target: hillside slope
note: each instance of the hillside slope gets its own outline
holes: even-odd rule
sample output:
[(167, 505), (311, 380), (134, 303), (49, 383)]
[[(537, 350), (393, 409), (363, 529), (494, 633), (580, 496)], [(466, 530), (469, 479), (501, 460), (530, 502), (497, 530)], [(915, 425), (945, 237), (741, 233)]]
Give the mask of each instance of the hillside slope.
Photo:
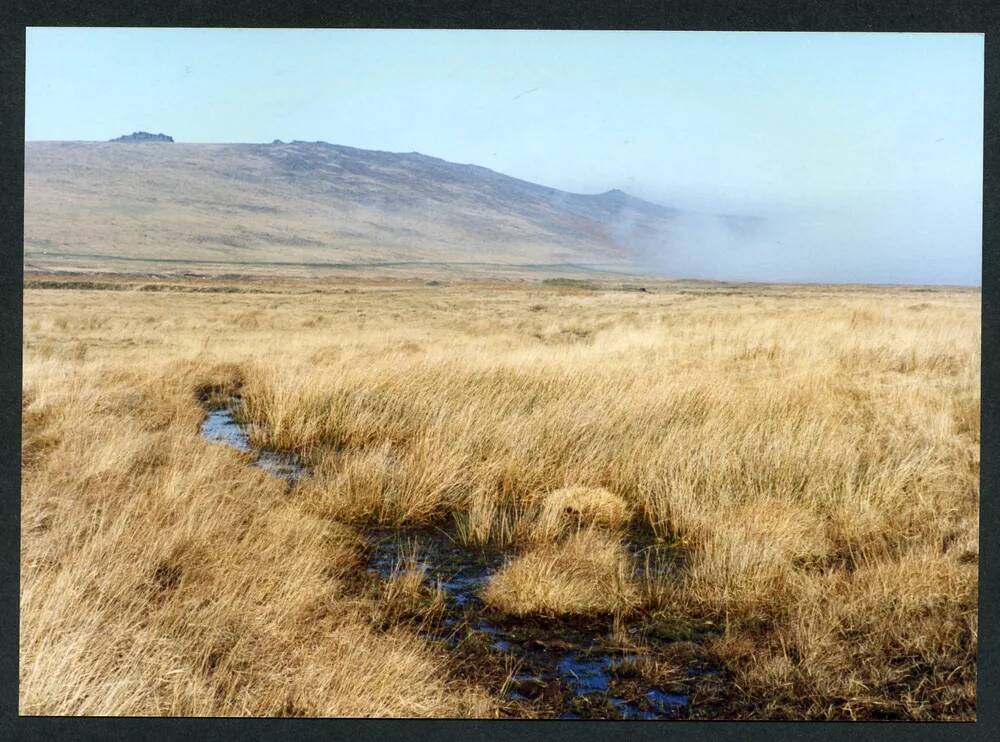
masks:
[(671, 226), (682, 212), (613, 191), (597, 195), (572, 194), (509, 177), (478, 166), (457, 164), (415, 153), (387, 153), (321, 143), (229, 144), (189, 144), (158, 142), (27, 142), (25, 184), (25, 264), (57, 264), (62, 258), (113, 257), (132, 260), (237, 263), (369, 263), (379, 261), (478, 262), (506, 265), (577, 264), (629, 271), (637, 266), (636, 244), (668, 250)]

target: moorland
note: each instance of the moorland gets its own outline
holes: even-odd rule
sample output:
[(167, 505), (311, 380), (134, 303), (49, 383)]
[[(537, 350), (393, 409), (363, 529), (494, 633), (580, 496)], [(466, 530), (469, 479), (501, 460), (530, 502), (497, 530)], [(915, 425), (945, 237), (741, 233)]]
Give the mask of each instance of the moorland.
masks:
[[(616, 280), (427, 280), (349, 276), (310, 280), (28, 275), (24, 294), (20, 695), (22, 714), (553, 717), (673, 716), (682, 718), (975, 719), (980, 411), (980, 291), (971, 289), (768, 285)], [(203, 426), (212, 412), (228, 414), (250, 442), (244, 451), (205, 437)], [(290, 480), (256, 465), (261, 450), (294, 457), (303, 475)]]

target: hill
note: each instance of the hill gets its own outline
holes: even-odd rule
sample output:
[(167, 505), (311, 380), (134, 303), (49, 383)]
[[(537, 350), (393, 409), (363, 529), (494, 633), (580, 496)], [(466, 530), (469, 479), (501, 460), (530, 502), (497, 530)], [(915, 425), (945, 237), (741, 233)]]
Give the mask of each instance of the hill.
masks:
[(475, 165), (457, 164), (416, 153), (388, 153), (315, 142), (256, 144), (195, 144), (125, 139), (111, 142), (27, 142), (25, 153), (25, 267), (92, 266), (124, 261), (143, 269), (178, 265), (257, 266), (266, 264), (339, 266), (412, 263), (469, 264), (631, 272), (641, 270), (642, 250), (669, 250), (670, 233), (683, 212), (639, 199), (617, 190), (594, 195), (574, 194), (509, 177)]

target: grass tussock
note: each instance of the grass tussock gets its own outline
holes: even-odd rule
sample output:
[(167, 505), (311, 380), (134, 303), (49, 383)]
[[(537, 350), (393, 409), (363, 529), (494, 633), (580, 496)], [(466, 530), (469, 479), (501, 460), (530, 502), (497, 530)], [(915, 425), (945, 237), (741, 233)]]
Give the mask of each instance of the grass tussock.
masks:
[(570, 534), (565, 540), (533, 547), (504, 566), (492, 577), (483, 594), (484, 603), (497, 610), (519, 616), (531, 615), (548, 616), (583, 615), (625, 613), (637, 603), (638, 591), (631, 578), (631, 563), (628, 555), (619, 541), (597, 530), (589, 529)]
[[(541, 285), (437, 288), (379, 283), (303, 293), (217, 293), (26, 289), (23, 402), (20, 709), (27, 714), (491, 715), (499, 702), (453, 671), (449, 658), (418, 636), (409, 617), (434, 613), (434, 590), (404, 568), (381, 595), (364, 590), (361, 535), (366, 526), (455, 523), (464, 542), (512, 547), (520, 554), (495, 575), (483, 596), (495, 608), (517, 614), (617, 613), (633, 606), (720, 628), (704, 645), (738, 690), (733, 715), (757, 718), (974, 719), (977, 633), (980, 368), (979, 292), (892, 289), (659, 286), (649, 293), (603, 290), (588, 291)], [(256, 443), (300, 453), (314, 473), (292, 490), (248, 464), (246, 456), (197, 438), (203, 406), (239, 391)], [(635, 571), (627, 542), (640, 531), (669, 546), (668, 568)]]
[(540, 507), (526, 519), (530, 529), (530, 539), (541, 542), (552, 541), (572, 530), (591, 526), (617, 530), (622, 528), (629, 520), (629, 509), (624, 499), (603, 488), (572, 486), (552, 491), (541, 498)]
[(385, 626), (394, 626), (406, 622), (429, 623), (442, 616), (446, 607), (446, 600), (441, 586), (430, 582), (427, 577), (424, 563), (420, 559), (414, 546), (406, 556), (399, 560), (388, 579), (379, 588), (378, 610), (381, 623)]

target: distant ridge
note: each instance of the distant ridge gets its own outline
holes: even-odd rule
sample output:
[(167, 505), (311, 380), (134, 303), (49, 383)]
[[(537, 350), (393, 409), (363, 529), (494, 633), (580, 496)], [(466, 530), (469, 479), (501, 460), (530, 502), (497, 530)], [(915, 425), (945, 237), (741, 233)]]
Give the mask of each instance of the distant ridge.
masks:
[(639, 199), (616, 189), (596, 194), (572, 193), (518, 179), (476, 165), (455, 163), (418, 153), (392, 153), (317, 142), (221, 144), (174, 143), (169, 147), (121, 147), (120, 142), (171, 141), (168, 136), (138, 132), (111, 142), (27, 142), (25, 150), (25, 258), (35, 264), (106, 262), (115, 257), (128, 261), (164, 262), (333, 265), (391, 263), (600, 266), (600, 270), (639, 271), (668, 254), (687, 212)]
[(173, 138), (162, 133), (154, 134), (143, 131), (139, 131), (128, 135), (123, 135), (108, 141), (113, 142), (146, 142), (151, 141), (174, 142)]

